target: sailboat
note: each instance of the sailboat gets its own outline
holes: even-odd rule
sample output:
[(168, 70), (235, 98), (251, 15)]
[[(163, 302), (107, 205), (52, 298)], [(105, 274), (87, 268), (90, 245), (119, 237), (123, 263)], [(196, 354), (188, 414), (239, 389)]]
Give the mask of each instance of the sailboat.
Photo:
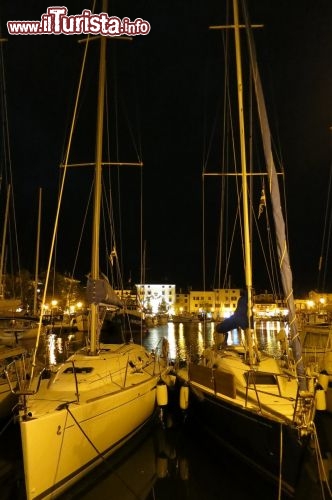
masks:
[[(45, 377), (45, 371), (37, 377), (33, 376), (32, 381), (26, 389), (21, 391), (21, 407), (19, 415), (27, 499), (46, 499), (58, 496), (118, 449), (148, 423), (154, 417), (157, 404), (157, 394), (162, 393), (163, 405), (166, 397), (161, 380), (168, 370), (166, 350), (160, 357), (158, 347), (151, 353), (136, 343), (102, 344), (99, 337), (102, 321), (101, 310), (106, 308), (116, 310), (121, 306), (115, 293), (100, 271), (99, 258), (100, 215), (102, 168), (103, 117), (106, 61), (106, 37), (100, 36), (99, 80), (98, 94), (95, 173), (91, 271), (87, 282), (87, 297), (90, 304), (90, 319), (87, 345), (73, 354), (54, 372)], [(107, 13), (107, 6), (104, 0), (103, 11)], [(36, 353), (33, 361), (36, 367)]]
[[(180, 405), (182, 409), (188, 408), (188, 419), (211, 433), (217, 442), (235, 453), (277, 484), (280, 493), (294, 494), (299, 484), (305, 461), (309, 455), (316, 473), (316, 462), (310, 447), (314, 440), (315, 394), (305, 376), (295, 315), (291, 272), (277, 176), (272, 153), (270, 132), (255, 51), (251, 25), (244, 0), (240, 2), (244, 21), (240, 26), (238, 0), (233, 0), (234, 25), (213, 28), (234, 29), (236, 65), (239, 136), (241, 166), (239, 176), (242, 186), (241, 203), (244, 250), (244, 271), (247, 300), (247, 322), (249, 326), (242, 331), (243, 343), (239, 346), (215, 344), (205, 349), (197, 363), (189, 360), (186, 367), (178, 369), (177, 373), (180, 384)], [(264, 153), (267, 177), (273, 210), (281, 279), (289, 313), (290, 339), (282, 359), (259, 350), (253, 317), (253, 290), (251, 232), (249, 212), (249, 172), (247, 168), (243, 88), (240, 28), (245, 28), (249, 49), (249, 59), (256, 99)]]

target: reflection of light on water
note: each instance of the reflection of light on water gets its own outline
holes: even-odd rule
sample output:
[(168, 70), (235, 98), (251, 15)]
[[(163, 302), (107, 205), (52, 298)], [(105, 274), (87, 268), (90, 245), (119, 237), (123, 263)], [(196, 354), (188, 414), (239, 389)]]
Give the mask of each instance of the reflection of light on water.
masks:
[(62, 337), (57, 337), (54, 333), (48, 335), (48, 361), (50, 365), (56, 365), (59, 361), (59, 357), (61, 358), (60, 361), (62, 361), (63, 356), (61, 356), (61, 355), (65, 354), (64, 343), (64, 341)]
[[(176, 359), (185, 360), (190, 356), (194, 357), (201, 355), (206, 347), (214, 345), (214, 333), (216, 325), (214, 322), (182, 323), (177, 324), (171, 322), (167, 324), (149, 328), (149, 332), (145, 338), (143, 343), (149, 351), (161, 348), (161, 341), (163, 337), (167, 337), (169, 344), (169, 355), (171, 359), (176, 360)], [(45, 342), (46, 350), (45, 355), (50, 365), (55, 365), (65, 360), (70, 352), (80, 347), (83, 339), (77, 338), (77, 334), (72, 334), (62, 337), (53, 333), (47, 335)], [(255, 324), (257, 335), (257, 339), (259, 348), (275, 356), (280, 356), (280, 344), (277, 339), (277, 334), (281, 329), (285, 329), (288, 334), (288, 328), (283, 322), (275, 321), (259, 321)], [(243, 330), (233, 330), (229, 333), (228, 340), (228, 346), (234, 346), (244, 345), (244, 334)]]
[(186, 359), (187, 355), (187, 351), (186, 346), (184, 331), (184, 324), (182, 323), (179, 324), (179, 328), (178, 345), (177, 354), (180, 359)]
[(55, 365), (64, 361), (68, 357), (70, 349), (75, 343), (75, 334), (70, 334), (64, 338), (53, 333), (48, 333), (45, 341), (46, 349), (46, 353), (47, 361), (49, 365)]
[(228, 337), (227, 342), (228, 345), (232, 345), (236, 346), (241, 345), (242, 341), (241, 336), (239, 336), (239, 330), (237, 329), (235, 329), (231, 331)]
[(160, 338), (160, 334), (158, 334), (158, 329), (156, 328), (154, 328), (150, 330), (149, 337), (149, 347), (154, 350), (157, 348)]
[[(201, 322), (197, 323), (169, 323), (166, 325), (149, 329), (153, 339), (160, 339), (162, 334), (168, 338), (170, 349), (170, 358), (184, 360), (190, 357), (200, 356), (206, 347), (214, 345), (214, 335), (216, 324), (213, 322)], [(284, 322), (276, 321), (258, 321), (255, 325), (258, 345), (260, 349), (274, 356), (280, 356), (280, 344), (277, 339), (277, 335), (280, 329), (285, 329), (288, 333), (288, 329)], [(245, 344), (244, 331), (235, 329), (228, 333), (228, 346), (239, 346)], [(151, 337), (143, 343), (149, 348), (151, 341)]]
[(280, 330), (283, 329), (288, 333), (288, 326), (284, 322), (276, 321), (258, 321), (255, 326), (256, 328), (257, 338), (260, 348), (265, 351), (272, 355), (276, 356), (280, 355), (280, 344), (277, 339), (277, 335)]
[(177, 351), (176, 345), (175, 330), (174, 325), (173, 323), (169, 323), (168, 326), (168, 340), (169, 344), (170, 354), (169, 354), (171, 359), (175, 359), (176, 357), (176, 349)]
[(201, 355), (205, 348), (214, 344), (214, 339), (215, 323), (213, 322), (209, 322), (207, 323), (201, 323), (200, 326), (201, 336), (198, 337), (198, 348), (197, 352), (200, 356)]
[(57, 340), (58, 340), (55, 334), (48, 334), (47, 339), (46, 346), (47, 344), (48, 363), (51, 365), (56, 365), (57, 363), (56, 355), (57, 349), (56, 344), (57, 346)]
[(202, 330), (198, 332), (198, 340), (197, 338), (198, 344), (198, 353), (201, 354), (203, 352), (204, 348), (204, 339)]

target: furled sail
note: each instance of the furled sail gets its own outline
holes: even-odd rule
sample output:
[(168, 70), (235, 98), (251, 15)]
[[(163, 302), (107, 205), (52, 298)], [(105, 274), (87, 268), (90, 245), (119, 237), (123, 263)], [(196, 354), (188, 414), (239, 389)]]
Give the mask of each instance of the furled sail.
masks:
[(252, 32), (250, 28), (249, 17), (243, 1), (243, 6), (249, 49), (250, 59), (256, 95), (265, 159), (269, 182), (269, 186), (277, 241), (277, 248), (283, 291), (289, 312), (289, 317), (291, 344), (294, 359), (301, 389), (305, 389), (304, 367), (302, 357), (302, 350), (297, 326), (292, 281), (292, 273), (286, 236), (285, 224), (281, 206), (280, 195), (277, 174), (273, 157), (272, 148), (271, 135), (260, 76), (258, 68)]
[(118, 307), (124, 307), (121, 301), (115, 292), (106, 278), (93, 279), (89, 277), (87, 283), (87, 290), (86, 294), (87, 296), (87, 300), (89, 304), (104, 304), (113, 306)]

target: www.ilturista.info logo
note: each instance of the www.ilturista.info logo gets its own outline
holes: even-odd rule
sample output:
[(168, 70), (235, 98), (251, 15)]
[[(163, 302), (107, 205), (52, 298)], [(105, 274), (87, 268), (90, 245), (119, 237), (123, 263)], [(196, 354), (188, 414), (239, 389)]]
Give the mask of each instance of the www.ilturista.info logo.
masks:
[(57, 35), (61, 34), (70, 35), (85, 34), (111, 36), (119, 36), (124, 35), (128, 36), (147, 35), (150, 31), (151, 27), (148, 21), (138, 18), (132, 21), (127, 17), (121, 19), (115, 16), (108, 16), (108, 13), (93, 14), (90, 10), (84, 9), (80, 15), (76, 15), (68, 16), (68, 9), (63, 6), (48, 7), (47, 13), (42, 15), (40, 21), (29, 21), (25, 20), (19, 21), (7, 21), (7, 28), (10, 35), (32, 35), (53, 34)]

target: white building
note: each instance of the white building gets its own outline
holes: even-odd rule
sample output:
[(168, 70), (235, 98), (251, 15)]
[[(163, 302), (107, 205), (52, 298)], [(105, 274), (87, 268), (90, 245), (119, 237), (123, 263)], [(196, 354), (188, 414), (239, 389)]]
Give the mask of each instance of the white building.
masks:
[(163, 313), (173, 314), (173, 310), (176, 296), (176, 284), (137, 284), (136, 286), (138, 299), (140, 303), (146, 312), (154, 314)]

